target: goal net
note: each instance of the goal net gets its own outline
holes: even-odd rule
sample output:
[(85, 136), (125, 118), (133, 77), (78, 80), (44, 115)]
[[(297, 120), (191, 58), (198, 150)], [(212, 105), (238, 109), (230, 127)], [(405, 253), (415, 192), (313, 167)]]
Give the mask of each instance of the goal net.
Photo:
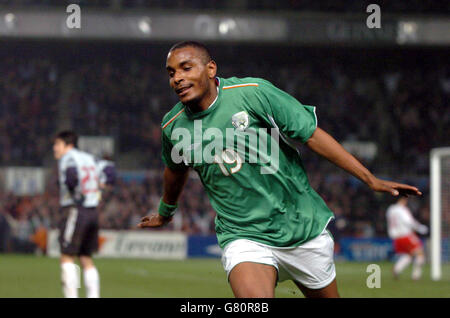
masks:
[(444, 148), (436, 148), (431, 151), (430, 160), (430, 169), (431, 177), (430, 181), (431, 213), (431, 249), (430, 253), (431, 261), (431, 278), (434, 280), (440, 280), (442, 276), (442, 263), (450, 262), (450, 147)]

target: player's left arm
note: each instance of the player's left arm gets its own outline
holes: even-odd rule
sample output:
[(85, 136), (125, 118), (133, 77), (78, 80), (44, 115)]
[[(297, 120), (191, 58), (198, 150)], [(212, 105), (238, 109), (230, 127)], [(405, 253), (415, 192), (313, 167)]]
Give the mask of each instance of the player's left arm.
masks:
[(168, 211), (161, 211), (162, 205), (176, 206), (178, 200), (187, 181), (189, 173), (189, 168), (181, 169), (172, 169), (166, 166), (164, 170), (163, 177), (163, 195), (161, 199), (159, 208), (157, 213), (153, 213), (141, 219), (141, 221), (138, 225), (139, 228), (154, 227), (160, 227), (170, 222), (175, 211), (172, 212), (171, 215), (165, 215)]
[(410, 210), (409, 209), (405, 212), (407, 213), (403, 213), (404, 222), (412, 229), (416, 232), (420, 233), (420, 234), (424, 235), (428, 233), (428, 228), (426, 225), (422, 224), (415, 219), (412, 214)]
[(61, 163), (61, 172), (63, 175), (64, 184), (65, 184), (75, 204), (79, 205), (83, 204), (85, 198), (82, 192), (76, 192), (76, 188), (80, 183), (81, 179), (74, 159), (70, 157)]
[(373, 190), (379, 192), (390, 192), (393, 196), (404, 195), (422, 195), (418, 188), (409, 185), (380, 179), (376, 177), (353, 156), (348, 152), (331, 136), (319, 127), (317, 127), (311, 137), (306, 141), (306, 145), (312, 150), (325, 158), (339, 167), (345, 170), (365, 183)]
[(70, 192), (73, 192), (76, 187), (77, 186), (79, 181), (78, 178), (78, 173), (76, 167), (70, 166), (72, 167), (68, 167), (65, 171), (65, 183), (68, 188)]

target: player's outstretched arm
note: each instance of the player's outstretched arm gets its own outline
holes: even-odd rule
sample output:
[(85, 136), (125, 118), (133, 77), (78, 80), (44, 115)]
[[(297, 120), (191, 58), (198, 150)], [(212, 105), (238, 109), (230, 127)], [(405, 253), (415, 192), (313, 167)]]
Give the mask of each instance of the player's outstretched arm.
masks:
[[(173, 170), (167, 167), (166, 167), (163, 174), (163, 195), (162, 200), (165, 204), (170, 205), (176, 205), (176, 204), (189, 175), (189, 169), (181, 170)], [(148, 216), (144, 217), (138, 225), (139, 228), (152, 227), (159, 227), (164, 225), (171, 221), (172, 217), (171, 216), (167, 217), (159, 214), (160, 213), (152, 213)]]
[(331, 136), (319, 127), (317, 127), (314, 133), (308, 140), (306, 144), (310, 149), (327, 159), (339, 167), (345, 170), (365, 183), (374, 191), (383, 192), (390, 192), (393, 196), (404, 195), (422, 195), (422, 193), (415, 187), (408, 185), (389, 181), (376, 178), (370, 171), (366, 168), (352, 155), (348, 152)]

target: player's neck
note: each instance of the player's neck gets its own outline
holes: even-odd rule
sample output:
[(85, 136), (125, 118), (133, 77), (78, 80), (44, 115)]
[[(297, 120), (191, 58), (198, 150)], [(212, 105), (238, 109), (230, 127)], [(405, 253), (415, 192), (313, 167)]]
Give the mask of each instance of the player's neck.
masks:
[(61, 157), (63, 157), (64, 156), (72, 150), (75, 148), (73, 147), (67, 147), (64, 152), (63, 152)]
[(197, 112), (201, 112), (207, 110), (216, 100), (218, 95), (218, 91), (217, 87), (215, 83), (212, 83), (209, 90), (207, 92), (199, 102), (191, 105), (188, 105), (190, 110), (195, 113)]

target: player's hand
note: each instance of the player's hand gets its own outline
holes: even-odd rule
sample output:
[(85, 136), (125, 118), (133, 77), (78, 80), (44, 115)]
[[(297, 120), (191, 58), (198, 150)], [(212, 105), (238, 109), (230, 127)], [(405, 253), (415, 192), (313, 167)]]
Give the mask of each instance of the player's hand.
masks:
[(422, 235), (426, 235), (428, 232), (428, 227), (426, 225), (422, 225), (422, 224), (418, 226), (417, 231), (418, 233)]
[(155, 227), (160, 227), (166, 224), (172, 220), (172, 217), (166, 218), (157, 213), (152, 213), (148, 216), (145, 216), (137, 226), (138, 228)]
[(370, 182), (369, 185), (372, 190), (379, 192), (388, 192), (395, 196), (400, 196), (398, 195), (409, 197), (407, 196), (412, 195), (421, 196), (422, 194), (419, 189), (413, 186), (408, 185), (375, 178), (375, 179)]

